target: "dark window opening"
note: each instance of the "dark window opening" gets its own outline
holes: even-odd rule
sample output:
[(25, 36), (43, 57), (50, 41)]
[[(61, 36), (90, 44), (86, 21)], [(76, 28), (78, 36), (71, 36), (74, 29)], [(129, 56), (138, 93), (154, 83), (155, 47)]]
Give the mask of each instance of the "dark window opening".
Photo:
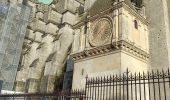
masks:
[(27, 5), (27, 0), (23, 0), (22, 4), (25, 5)]
[(138, 24), (137, 20), (134, 20), (134, 25), (135, 29), (138, 29)]
[(143, 4), (143, 0), (131, 0), (132, 4), (137, 8), (139, 9), (142, 8)]

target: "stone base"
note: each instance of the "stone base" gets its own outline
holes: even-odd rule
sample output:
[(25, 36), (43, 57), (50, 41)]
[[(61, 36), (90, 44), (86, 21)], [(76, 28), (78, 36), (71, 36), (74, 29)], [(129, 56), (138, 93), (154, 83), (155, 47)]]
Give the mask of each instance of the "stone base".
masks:
[(132, 72), (147, 71), (148, 69), (148, 67), (147, 60), (145, 60), (133, 55), (132, 54), (121, 50), (116, 50), (118, 51), (114, 51), (107, 54), (97, 56), (93, 56), (93, 57), (81, 60), (75, 62), (74, 67), (73, 80), (72, 89), (80, 89), (85, 87), (86, 80), (86, 76), (91, 77), (97, 77), (106, 76), (110, 75), (123, 73), (126, 72), (127, 68)]
[(43, 76), (41, 81), (40, 88), (40, 92), (53, 92), (54, 90), (54, 89), (55, 75), (46, 75), (48, 76)]
[(39, 82), (41, 82), (37, 79), (29, 78), (31, 79), (27, 79), (26, 83), (26, 87), (25, 92), (32, 93), (38, 92), (39, 90), (38, 86), (39, 88)]
[(19, 92), (24, 92), (25, 90), (25, 85), (26, 83), (22, 81), (16, 81), (14, 87), (14, 91)]

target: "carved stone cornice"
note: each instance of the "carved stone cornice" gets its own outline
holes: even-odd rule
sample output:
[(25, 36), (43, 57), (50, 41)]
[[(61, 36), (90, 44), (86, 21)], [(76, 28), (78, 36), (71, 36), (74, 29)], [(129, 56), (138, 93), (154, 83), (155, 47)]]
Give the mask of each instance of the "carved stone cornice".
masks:
[(145, 51), (137, 47), (130, 43), (123, 40), (120, 40), (120, 41), (112, 43), (113, 44), (109, 44), (102, 46), (101, 46), (87, 50), (81, 51), (83, 52), (76, 53), (71, 55), (75, 61), (77, 61), (92, 57), (100, 55), (111, 52), (116, 51), (118, 50), (127, 52), (135, 56), (144, 60), (148, 60), (149, 56), (149, 54)]
[(134, 55), (135, 56), (136, 56), (145, 60), (147, 60), (149, 57), (149, 53), (148, 52), (143, 50), (140, 48), (136, 46), (132, 43), (122, 40), (119, 42), (118, 41), (118, 45), (122, 45), (120, 46), (121, 48), (121, 50), (128, 52)]
[[(129, 11), (129, 13), (133, 15), (143, 23), (147, 25), (149, 24), (147, 20), (140, 14), (135, 10), (130, 7), (125, 3), (123, 1), (121, 2), (120, 2), (112, 6), (112, 7), (102, 11), (97, 14), (96, 14), (93, 16), (88, 16), (88, 20), (91, 21), (92, 21), (103, 16), (108, 15), (106, 14), (110, 13), (115, 10), (123, 7), (125, 9), (128, 11)], [(85, 17), (82, 19), (77, 23), (73, 26), (73, 29), (76, 29), (80, 27), (81, 26), (83, 26), (87, 19), (85, 19)]]

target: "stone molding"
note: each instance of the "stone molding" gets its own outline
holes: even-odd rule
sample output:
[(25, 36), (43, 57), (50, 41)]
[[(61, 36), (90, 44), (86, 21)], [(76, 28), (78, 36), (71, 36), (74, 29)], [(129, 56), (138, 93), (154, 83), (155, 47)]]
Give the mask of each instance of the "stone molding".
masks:
[[(113, 11), (117, 9), (120, 9), (122, 7), (128, 11), (129, 11), (129, 13), (133, 15), (139, 20), (143, 23), (147, 25), (149, 24), (148, 21), (144, 18), (145, 17), (141, 15), (136, 11), (130, 7), (122, 1), (123, 2), (116, 3), (118, 4), (112, 5), (114, 6), (110, 8), (98, 13), (99, 14), (97, 14), (93, 16), (89, 16), (88, 19), (90, 21), (92, 21), (103, 16), (105, 16), (112, 12)], [(81, 26), (83, 26), (87, 19), (83, 19), (81, 20), (73, 26), (73, 29), (77, 29), (78, 28)]]
[(107, 53), (113, 52), (114, 51), (121, 50), (129, 53), (135, 56), (144, 60), (148, 60), (149, 56), (149, 55), (150, 54), (145, 51), (141, 49), (126, 41), (122, 40), (121, 40), (117, 42), (113, 42), (112, 44), (107, 44), (103, 46), (96, 47), (91, 49), (82, 51), (83, 52), (76, 53), (71, 55), (76, 62), (77, 60), (77, 62), (84, 59), (100, 55)]
[(85, 1), (86, 0), (74, 0), (76, 1), (83, 5), (84, 5)]

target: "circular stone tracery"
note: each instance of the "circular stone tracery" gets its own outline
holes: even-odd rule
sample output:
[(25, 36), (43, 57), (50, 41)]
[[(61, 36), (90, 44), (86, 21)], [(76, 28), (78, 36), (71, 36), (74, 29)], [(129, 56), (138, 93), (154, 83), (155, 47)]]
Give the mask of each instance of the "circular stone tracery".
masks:
[(109, 41), (112, 34), (112, 22), (107, 18), (103, 18), (101, 19), (95, 23), (94, 27), (93, 27), (89, 36), (89, 40), (91, 45), (94, 46), (99, 46), (104, 44), (108, 42)]

